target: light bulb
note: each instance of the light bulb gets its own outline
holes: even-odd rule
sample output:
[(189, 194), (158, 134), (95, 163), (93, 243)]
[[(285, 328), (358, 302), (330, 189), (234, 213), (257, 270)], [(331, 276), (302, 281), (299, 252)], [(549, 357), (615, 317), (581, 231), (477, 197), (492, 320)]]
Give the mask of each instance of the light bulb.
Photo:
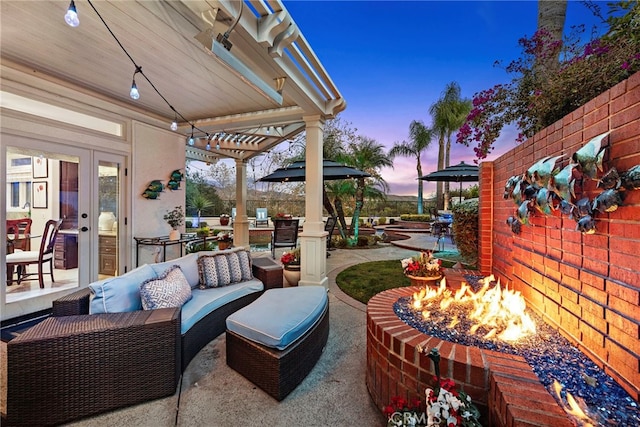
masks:
[(195, 140), (192, 135), (188, 140), (188, 144), (191, 146), (192, 146), (195, 144)]
[(78, 27), (79, 25), (79, 21), (76, 8), (74, 1), (75, 0), (71, 0), (70, 4), (67, 11), (64, 16), (65, 21), (69, 26), (74, 27)]
[(130, 97), (135, 100), (139, 99), (140, 95), (134, 79), (130, 90)]
[(219, 150), (220, 148), (220, 144), (218, 143), (216, 143), (216, 150)]
[(177, 131), (178, 127), (177, 121), (175, 120), (171, 123), (170, 128), (173, 131)]
[(212, 148), (211, 147), (210, 143), (207, 143), (205, 149), (206, 147), (207, 152), (208, 151)]

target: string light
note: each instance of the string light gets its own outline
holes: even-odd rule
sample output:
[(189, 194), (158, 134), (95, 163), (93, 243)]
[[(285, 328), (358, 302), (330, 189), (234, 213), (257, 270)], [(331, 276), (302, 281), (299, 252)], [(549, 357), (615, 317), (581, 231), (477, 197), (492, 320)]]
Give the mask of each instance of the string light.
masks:
[(80, 22), (79, 21), (76, 8), (74, 1), (75, 0), (71, 0), (70, 4), (64, 16), (65, 21), (69, 26), (74, 27), (78, 27)]
[(140, 66), (136, 66), (136, 68), (133, 75), (132, 84), (130, 91), (130, 97), (135, 100), (138, 100), (140, 96), (135, 80), (135, 77), (137, 73), (142, 73), (142, 69)]
[(188, 138), (188, 143), (191, 147), (192, 146), (195, 144), (194, 134), (193, 136), (194, 130), (194, 125), (191, 125), (192, 129), (191, 130), (191, 135), (189, 139)]
[[(207, 134), (207, 149), (210, 149), (210, 138), (222, 139), (226, 136), (228, 141), (231, 135), (224, 132), (216, 133), (215, 137), (210, 137), (208, 133), (197, 127), (174, 108), (142, 70), (142, 67), (138, 65), (116, 36), (94, 5), (91, 0), (87, 0), (88, 5), (89, 4), (113, 38), (127, 57), (128, 57), (135, 67), (130, 92), (130, 97), (135, 100), (139, 99), (140, 95), (135, 79), (136, 74), (140, 73), (141, 75), (174, 113), (174, 120), (169, 127), (173, 131), (178, 131), (178, 117), (191, 126), (191, 134), (187, 141), (190, 146), (195, 145), (194, 130)], [(69, 7), (65, 16), (65, 22), (72, 27), (78, 27), (79, 21), (74, 0), (71, 0)], [(236, 133), (235, 138), (236, 145), (240, 146), (240, 142)], [(220, 150), (220, 143), (216, 142), (216, 149)], [(230, 32), (235, 23), (227, 32)], [(269, 129), (267, 129), (267, 134), (269, 133)]]

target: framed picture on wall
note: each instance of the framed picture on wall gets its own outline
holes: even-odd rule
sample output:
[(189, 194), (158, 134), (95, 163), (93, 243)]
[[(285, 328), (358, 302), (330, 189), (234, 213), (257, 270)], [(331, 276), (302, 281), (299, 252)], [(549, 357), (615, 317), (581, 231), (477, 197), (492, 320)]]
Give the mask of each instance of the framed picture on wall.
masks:
[(41, 157), (33, 157), (32, 162), (32, 174), (33, 178), (48, 178), (48, 162), (47, 158)]
[(48, 206), (48, 190), (46, 181), (33, 181), (33, 200), (32, 209), (46, 209)]

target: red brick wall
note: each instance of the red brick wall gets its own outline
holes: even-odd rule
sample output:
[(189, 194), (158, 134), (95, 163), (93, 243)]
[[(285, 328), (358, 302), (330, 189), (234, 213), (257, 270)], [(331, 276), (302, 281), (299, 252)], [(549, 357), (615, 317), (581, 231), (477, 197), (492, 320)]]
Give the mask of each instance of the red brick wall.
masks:
[[(578, 346), (638, 400), (640, 391), (640, 255), (640, 191), (627, 191), (623, 205), (614, 212), (596, 215), (597, 233), (586, 236), (577, 231), (575, 221), (557, 212), (549, 216), (532, 214), (529, 226), (523, 226), (521, 235), (514, 235), (505, 220), (518, 209), (512, 201), (503, 199), (504, 184), (510, 176), (521, 174), (543, 156), (565, 154), (558, 166), (563, 167), (569, 162), (571, 155), (596, 135), (610, 131), (604, 162), (605, 171), (614, 166), (620, 173), (640, 163), (640, 72), (630, 77), (494, 161), (482, 163), (480, 171), (480, 229), (479, 266), (484, 274), (492, 272), (510, 286), (522, 292), (529, 305)], [(595, 181), (585, 180), (582, 187), (576, 186), (577, 199), (587, 196), (592, 200), (599, 192)]]

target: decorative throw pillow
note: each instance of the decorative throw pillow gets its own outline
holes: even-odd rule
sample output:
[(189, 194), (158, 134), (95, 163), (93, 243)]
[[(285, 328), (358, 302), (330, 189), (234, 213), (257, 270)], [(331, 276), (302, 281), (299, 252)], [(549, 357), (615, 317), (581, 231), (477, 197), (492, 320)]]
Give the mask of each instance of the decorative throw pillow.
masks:
[(230, 253), (225, 255), (228, 263), (231, 283), (238, 283), (242, 281), (242, 272), (239, 258), (238, 257), (238, 253)]
[(192, 295), (190, 286), (185, 276), (182, 272), (179, 266), (175, 265), (166, 270), (162, 276), (156, 279), (150, 279), (144, 282), (140, 286), (140, 293), (143, 310), (151, 310), (165, 308), (180, 307), (191, 299)]
[(240, 263), (240, 267), (242, 274), (242, 281), (245, 281), (253, 279), (252, 271), (251, 258), (248, 250), (243, 250), (236, 253), (238, 257)]
[(217, 287), (219, 285), (217, 269), (216, 265), (215, 260), (216, 255), (201, 255), (198, 259), (198, 268), (200, 279), (199, 284), (199, 288), (202, 289)]
[(215, 260), (218, 277), (218, 286), (225, 286), (231, 284), (231, 276), (229, 266), (226, 255), (221, 254), (215, 256), (214, 259)]

